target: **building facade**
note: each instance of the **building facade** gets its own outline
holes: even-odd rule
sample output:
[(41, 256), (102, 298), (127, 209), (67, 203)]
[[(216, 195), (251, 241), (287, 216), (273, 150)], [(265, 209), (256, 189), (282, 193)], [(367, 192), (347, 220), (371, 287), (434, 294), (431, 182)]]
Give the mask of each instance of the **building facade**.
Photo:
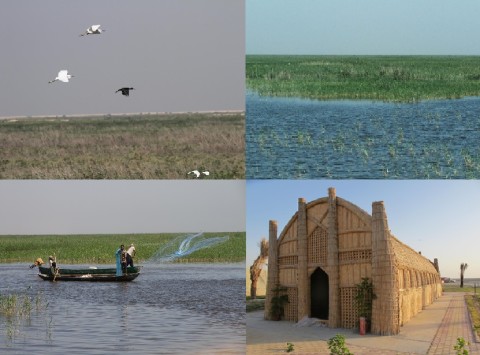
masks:
[(267, 291), (265, 317), (269, 319), (269, 309), (275, 289), (279, 286), (287, 290), (289, 301), (285, 308), (285, 319), (296, 322), (307, 316), (321, 319), (331, 328), (358, 328), (358, 313), (354, 300), (357, 285), (366, 277), (371, 279), (376, 297), (373, 301), (371, 332), (375, 334), (389, 335), (398, 333), (402, 325), (441, 295), (442, 291), (441, 281), (437, 261), (432, 262), (397, 239), (390, 232), (383, 202), (373, 202), (371, 215), (349, 202), (337, 196), (334, 188), (330, 188), (327, 196), (308, 203), (301, 197), (298, 201), (298, 210), (277, 238), (277, 223), (270, 220), (269, 231), (269, 250)]

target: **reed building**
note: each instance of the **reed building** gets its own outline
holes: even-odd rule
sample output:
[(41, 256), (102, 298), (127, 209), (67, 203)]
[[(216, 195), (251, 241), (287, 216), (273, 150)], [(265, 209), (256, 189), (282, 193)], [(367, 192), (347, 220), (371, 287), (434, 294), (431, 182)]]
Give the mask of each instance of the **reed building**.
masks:
[(285, 307), (284, 319), (297, 322), (306, 316), (322, 319), (330, 328), (358, 328), (358, 313), (354, 300), (357, 285), (366, 277), (371, 279), (376, 297), (373, 301), (371, 328), (372, 334), (390, 335), (399, 333), (401, 327), (425, 307), (441, 296), (442, 288), (437, 261), (432, 262), (393, 236), (388, 227), (387, 217), (383, 202), (373, 202), (371, 215), (353, 204), (337, 196), (334, 188), (329, 188), (327, 196), (308, 203), (301, 197), (298, 201), (298, 211), (294, 214), (281, 233), (277, 237), (277, 223), (270, 220), (269, 231), (269, 248), (267, 294), (265, 312), (265, 318), (269, 319), (269, 306), (275, 290), (278, 286), (286, 289), (289, 300)]

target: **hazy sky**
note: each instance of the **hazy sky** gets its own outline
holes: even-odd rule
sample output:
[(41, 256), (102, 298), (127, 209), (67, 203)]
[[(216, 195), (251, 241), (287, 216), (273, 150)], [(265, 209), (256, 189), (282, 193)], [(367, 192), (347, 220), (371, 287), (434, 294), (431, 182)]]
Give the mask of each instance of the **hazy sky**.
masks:
[(480, 55), (480, 48), (478, 44), (480, 6), (480, 2), (476, 0), (465, 0), (461, 1), (451, 0), (363, 0), (246, 0), (246, 54), (346, 54), (369, 55), (373, 54), (440, 55)]
[(224, 232), (245, 231), (245, 181), (233, 180), (200, 181), (194, 180), (106, 181), (39, 181), (0, 181), (0, 235), (52, 234), (83, 234), (128, 233), (207, 232)]
[(396, 237), (431, 260), (438, 257), (441, 275), (458, 279), (460, 264), (466, 261), (469, 265), (465, 274), (467, 278), (480, 277), (480, 259), (478, 255), (480, 248), (480, 181), (467, 180), (406, 180), (402, 181), (386, 180), (343, 180), (319, 181), (308, 180), (290, 181), (270, 180), (261, 181), (249, 180), (247, 184), (247, 266), (251, 265), (259, 252), (259, 243), (262, 237), (268, 238), (268, 228), (269, 220), (277, 220), (279, 235), (298, 207), (298, 197), (304, 197), (308, 203), (320, 197), (328, 196), (328, 187), (336, 187), (336, 195), (353, 203), (371, 215), (372, 202), (384, 201), (390, 229)]
[[(237, 110), (244, 110), (245, 24), (245, 0), (101, 0), (64, 1), (58, 0), (5, 0), (0, 3), (0, 50), (2, 54), (0, 69), (0, 116), (27, 115), (61, 115), (65, 114)], [(68, 83), (56, 82), (48, 85), (63, 68), (76, 76)], [(99, 23), (106, 31), (102, 34), (79, 37), (88, 27)], [(114, 91), (123, 86), (133, 86), (136, 90), (127, 98)]]

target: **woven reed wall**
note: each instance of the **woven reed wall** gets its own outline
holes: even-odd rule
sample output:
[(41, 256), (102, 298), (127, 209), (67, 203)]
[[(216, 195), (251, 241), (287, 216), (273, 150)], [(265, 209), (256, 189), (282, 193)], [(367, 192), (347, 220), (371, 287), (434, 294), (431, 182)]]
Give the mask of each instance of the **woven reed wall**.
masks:
[(289, 229), (283, 232), (279, 241), (279, 257), (284, 257), (288, 256), (297, 255), (297, 220), (292, 220), (291, 224)]
[(424, 307), (429, 305), (441, 296), (441, 282), (440, 277), (433, 264), (427, 259), (417, 252), (391, 235), (392, 244), (395, 254), (396, 264), (398, 268), (397, 274), (399, 298), (400, 305), (399, 310), (399, 319), (400, 325), (404, 324), (421, 311)]
[(287, 289), (287, 293), (289, 301), (290, 302), (285, 305), (284, 312), (284, 319), (290, 321), (297, 322), (298, 320), (297, 313), (298, 315), (298, 289), (295, 287), (288, 287)]
[(307, 235), (311, 235), (311, 234), (317, 227), (322, 226), (327, 229), (328, 225), (327, 223), (328, 205), (328, 198), (324, 197), (308, 203), (307, 210), (307, 219), (309, 222), (307, 225)]
[(327, 262), (327, 230), (322, 227), (317, 227), (308, 237), (308, 265), (311, 266), (315, 265), (318, 266), (325, 266)]
[(354, 301), (356, 293), (357, 292), (356, 287), (340, 287), (341, 317), (341, 327), (351, 329), (349, 328), (354, 328), (358, 327), (358, 319), (359, 319), (357, 307), (355, 305), (355, 301)]

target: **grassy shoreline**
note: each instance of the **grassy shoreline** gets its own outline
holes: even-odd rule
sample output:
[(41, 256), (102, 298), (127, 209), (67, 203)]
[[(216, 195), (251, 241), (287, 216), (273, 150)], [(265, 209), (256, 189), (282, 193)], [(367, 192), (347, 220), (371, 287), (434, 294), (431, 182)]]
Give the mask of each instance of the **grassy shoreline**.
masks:
[[(115, 252), (121, 243), (127, 245), (134, 242), (137, 252), (137, 263), (143, 262), (151, 258), (163, 246), (177, 237), (185, 236), (189, 233), (174, 234), (170, 233), (167, 234), (112, 234), (90, 235), (60, 235), (38, 236), (0, 236), (0, 242), (2, 249), (0, 256), (0, 263), (26, 262), (31, 264), (36, 258), (40, 257), (46, 262), (49, 255), (55, 254), (59, 264), (115, 264)], [(177, 259), (176, 262), (244, 262), (246, 250), (246, 232), (227, 232), (225, 233), (204, 233), (204, 237), (222, 237), (228, 234), (229, 238), (226, 242), (208, 248), (199, 250), (187, 256)]]
[(245, 117), (244, 113), (183, 113), (181, 114), (142, 114), (119, 116), (102, 116), (7, 119), (0, 120), (0, 139), (2, 146), (0, 153), (0, 179), (189, 179), (188, 172), (195, 169), (204, 169), (210, 171), (209, 179), (243, 179), (245, 175)]
[(470, 96), (480, 96), (480, 57), (476, 56), (356, 56), (270, 55), (246, 55), (246, 76), (247, 88), (266, 96), (298, 97), (324, 100), (339, 99), (359, 99), (401, 102), (411, 102), (430, 99), (452, 99)]

